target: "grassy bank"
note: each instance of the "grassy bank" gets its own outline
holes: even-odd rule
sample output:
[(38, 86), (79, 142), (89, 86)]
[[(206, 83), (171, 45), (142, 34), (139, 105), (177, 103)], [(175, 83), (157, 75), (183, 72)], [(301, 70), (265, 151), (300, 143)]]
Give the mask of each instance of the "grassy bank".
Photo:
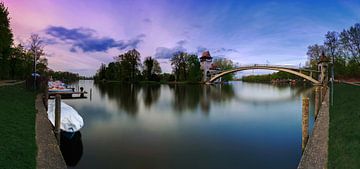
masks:
[(14, 86), (6, 86), (0, 87), (0, 154), (0, 168), (36, 168), (36, 152), (35, 129), (35, 93), (25, 90), (22, 85), (16, 85)]
[(334, 92), (334, 103), (330, 110), (330, 118), (329, 141), (329, 157), (328, 168), (332, 169), (334, 168), (338, 169), (342, 168), (347, 169), (356, 169), (360, 168), (360, 87), (346, 84), (336, 84)]

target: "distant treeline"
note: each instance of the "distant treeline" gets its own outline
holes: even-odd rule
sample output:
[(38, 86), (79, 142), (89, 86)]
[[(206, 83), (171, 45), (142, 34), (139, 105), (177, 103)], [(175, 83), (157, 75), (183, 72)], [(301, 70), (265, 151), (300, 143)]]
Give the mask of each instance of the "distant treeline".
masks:
[(285, 80), (293, 80), (300, 81), (304, 80), (300, 77), (286, 72), (274, 72), (276, 73), (261, 75), (254, 75), (244, 76), (242, 77), (242, 81), (249, 82), (267, 83), (271, 83), (269, 82), (280, 80), (280, 81)]
[(49, 70), (47, 73), (48, 77), (53, 80), (56, 81), (54, 80), (59, 80), (66, 83), (71, 82), (73, 82), (79, 80), (80, 78), (79, 74), (75, 73), (67, 72), (57, 71)]
[[(95, 81), (114, 81), (131, 82), (129, 83), (145, 81), (152, 82), (187, 82), (196, 83), (201, 81), (203, 74), (202, 70), (200, 68), (200, 62), (198, 56), (194, 54), (190, 54), (185, 52), (180, 52), (174, 53), (172, 58), (170, 59), (172, 67), (172, 73), (162, 73), (160, 65), (158, 61), (154, 58), (150, 56), (144, 59), (142, 64), (140, 60), (141, 57), (139, 52), (135, 49), (126, 52), (115, 57), (115, 61), (108, 64), (109, 65), (102, 64), (94, 77)], [(218, 59), (215, 59), (213, 63), (221, 70), (226, 70), (230, 69), (234, 67), (233, 63), (229, 60), (222, 58)], [(233, 75), (229, 75), (221, 80), (226, 81), (232, 80)]]

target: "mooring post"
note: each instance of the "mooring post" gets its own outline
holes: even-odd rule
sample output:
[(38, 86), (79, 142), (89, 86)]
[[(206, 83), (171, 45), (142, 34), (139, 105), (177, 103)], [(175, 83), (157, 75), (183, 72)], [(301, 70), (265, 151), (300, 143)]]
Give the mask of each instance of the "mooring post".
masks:
[(320, 107), (319, 102), (319, 87), (315, 87), (315, 113), (314, 111), (315, 118), (316, 120), (319, 110), (319, 105)]
[(90, 88), (90, 102), (92, 99), (92, 88)]
[(82, 87), (80, 87), (80, 93), (81, 91), (80, 97), (83, 98), (84, 97), (84, 93), (83, 92), (84, 88)]
[(302, 152), (303, 152), (306, 146), (308, 140), (309, 134), (308, 135), (309, 118), (309, 98), (307, 97), (302, 99)]
[(60, 129), (61, 113), (61, 96), (60, 94), (56, 94), (55, 99), (55, 127), (54, 132), (59, 145), (60, 145)]
[(45, 88), (44, 95), (44, 99), (43, 97), (44, 101), (44, 105), (47, 112), (48, 109), (48, 97), (49, 99), (48, 90), (48, 86), (47, 83)]

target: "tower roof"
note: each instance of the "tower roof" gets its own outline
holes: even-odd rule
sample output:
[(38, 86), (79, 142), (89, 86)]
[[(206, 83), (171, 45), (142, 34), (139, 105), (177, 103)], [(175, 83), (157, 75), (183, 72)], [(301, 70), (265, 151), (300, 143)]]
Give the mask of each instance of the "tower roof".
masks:
[(202, 59), (212, 59), (212, 58), (209, 51), (205, 51), (201, 54), (203, 55), (199, 58)]
[(329, 58), (325, 56), (324, 52), (322, 52), (321, 57), (320, 55), (319, 62), (317, 63), (328, 62), (329, 62)]

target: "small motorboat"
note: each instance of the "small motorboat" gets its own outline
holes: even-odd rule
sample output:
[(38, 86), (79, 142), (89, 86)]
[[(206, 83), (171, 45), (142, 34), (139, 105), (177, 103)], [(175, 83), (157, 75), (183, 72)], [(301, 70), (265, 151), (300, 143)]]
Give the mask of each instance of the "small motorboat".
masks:
[[(61, 101), (61, 116), (60, 129), (65, 132), (72, 133), (79, 131), (82, 127), (83, 127), (84, 123), (82, 118), (74, 108), (65, 103)], [(54, 127), (55, 125), (55, 101), (54, 99), (50, 100), (49, 98), (48, 105), (48, 109), (47, 114), (48, 112), (48, 118)]]
[(62, 92), (64, 93), (69, 92), (73, 92), (74, 89), (72, 88), (67, 88), (67, 85), (64, 83), (60, 81), (49, 81), (48, 84), (48, 91), (51, 92)]

